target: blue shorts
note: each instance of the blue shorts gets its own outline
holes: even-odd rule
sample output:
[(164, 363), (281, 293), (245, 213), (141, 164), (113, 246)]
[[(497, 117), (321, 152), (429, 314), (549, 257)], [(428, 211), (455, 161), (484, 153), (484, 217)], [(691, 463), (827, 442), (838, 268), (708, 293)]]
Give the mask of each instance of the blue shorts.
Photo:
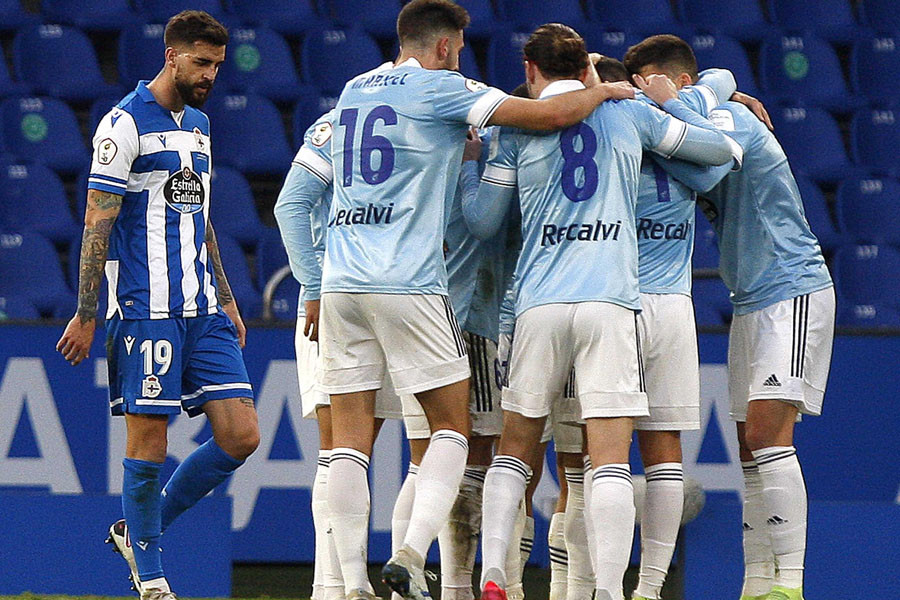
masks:
[(107, 337), (106, 344), (111, 411), (113, 415), (134, 414), (179, 414), (182, 408), (192, 417), (202, 413), (202, 405), (211, 400), (240, 397), (254, 398), (238, 340), (236, 328), (227, 315), (220, 313), (200, 317), (151, 320), (122, 320), (116, 316), (107, 320)]

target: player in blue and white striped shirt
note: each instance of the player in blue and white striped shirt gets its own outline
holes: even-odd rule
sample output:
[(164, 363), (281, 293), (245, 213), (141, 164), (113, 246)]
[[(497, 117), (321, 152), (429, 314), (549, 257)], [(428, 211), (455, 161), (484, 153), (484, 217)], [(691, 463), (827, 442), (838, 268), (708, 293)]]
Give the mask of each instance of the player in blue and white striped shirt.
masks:
[[(208, 97), (225, 54), (228, 32), (215, 19), (200, 11), (185, 11), (171, 18), (165, 30), (165, 66), (152, 82), (142, 82), (101, 120), (95, 135), (80, 266), (78, 311), (56, 346), (73, 365), (86, 358), (93, 338), (100, 285), (105, 265), (110, 298), (107, 319), (107, 356), (112, 414), (125, 416), (127, 434), (123, 498), (124, 519), (110, 526), (110, 539), (129, 564), (134, 583), (143, 598), (174, 599), (164, 576), (159, 549), (160, 535), (175, 518), (225, 480), (256, 449), (259, 434), (251, 387), (240, 351), (246, 333), (222, 267), (215, 235), (208, 220), (211, 160), (208, 117), (198, 109)], [(167, 419), (185, 409), (189, 415), (207, 414), (214, 436), (183, 461), (161, 492), (159, 474), (166, 455)]]

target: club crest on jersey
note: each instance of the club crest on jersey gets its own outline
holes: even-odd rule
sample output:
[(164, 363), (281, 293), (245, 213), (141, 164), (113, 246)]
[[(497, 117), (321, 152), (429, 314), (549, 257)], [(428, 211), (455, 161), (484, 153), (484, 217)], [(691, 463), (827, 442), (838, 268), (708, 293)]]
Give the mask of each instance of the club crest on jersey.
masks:
[(472, 92), (476, 92), (484, 90), (488, 88), (488, 86), (482, 83), (472, 79), (465, 79), (465, 85), (468, 90)]
[(315, 129), (311, 138), (311, 143), (317, 147), (321, 147), (331, 139), (332, 135), (332, 124), (325, 122), (318, 125)]
[(199, 128), (195, 127), (193, 131), (195, 142), (197, 149), (201, 152), (206, 152), (206, 143), (203, 138), (203, 135)]
[(108, 165), (112, 162), (116, 155), (118, 150), (117, 146), (113, 140), (107, 137), (98, 144), (98, 162), (104, 165)]
[(184, 167), (183, 169), (171, 175), (163, 187), (163, 193), (165, 200), (169, 207), (183, 214), (192, 214), (202, 210), (205, 196), (204, 186), (201, 177), (188, 167)]
[(152, 399), (157, 397), (162, 393), (162, 388), (159, 379), (156, 375), (149, 375), (142, 380), (142, 397)]

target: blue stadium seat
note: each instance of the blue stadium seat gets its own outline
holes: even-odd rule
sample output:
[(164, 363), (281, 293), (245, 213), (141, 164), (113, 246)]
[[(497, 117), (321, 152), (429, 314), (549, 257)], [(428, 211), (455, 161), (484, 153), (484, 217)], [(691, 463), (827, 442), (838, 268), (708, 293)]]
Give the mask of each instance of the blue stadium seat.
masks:
[(647, 35), (666, 33), (681, 34), (685, 28), (676, 21), (669, 0), (587, 0), (587, 15), (593, 20), (602, 24), (607, 27), (624, 29)]
[(132, 0), (134, 6), (144, 17), (149, 22), (166, 23), (170, 17), (184, 10), (201, 10), (210, 14), (227, 26), (230, 25), (231, 21), (219, 0)]
[(32, 87), (28, 82), (14, 81), (11, 76), (4, 56), (0, 52), (0, 97), (6, 97), (16, 95), (28, 95), (32, 93)]
[(900, 311), (884, 305), (868, 304), (850, 304), (843, 302), (839, 305), (843, 308), (837, 314), (837, 322), (838, 326), (869, 328), (900, 328)]
[(268, 27), (284, 35), (296, 36), (306, 31), (323, 27), (323, 20), (317, 14), (315, 10), (315, 0), (296, 0), (288, 2), (281, 0), (231, 0), (231, 7), (236, 16), (245, 24), (260, 27)]
[(811, 31), (829, 41), (842, 42), (848, 42), (858, 37), (863, 30), (855, 21), (850, 0), (818, 0), (811, 2), (804, 0), (769, 0), (769, 15), (782, 29), (792, 31)]
[(697, 326), (720, 326), (730, 323), (733, 310), (729, 297), (729, 292), (722, 280), (718, 278), (693, 279), (692, 294), (694, 303)]
[(360, 26), (367, 32), (376, 37), (388, 39), (396, 38), (396, 25), (397, 17), (402, 6), (400, 0), (321, 0), (322, 14), (328, 17), (340, 27), (349, 28)]
[(695, 241), (692, 259), (692, 265), (694, 269), (718, 269), (719, 259), (719, 255), (716, 234), (708, 220), (698, 206), (696, 211), (695, 222)]
[(126, 28), (120, 33), (118, 52), (118, 68), (120, 80), (129, 90), (135, 88), (139, 80), (150, 80), (163, 68), (165, 46), (163, 38), (165, 25), (149, 23)]
[(288, 275), (279, 283), (274, 292), (272, 300), (272, 315), (277, 321), (296, 322), (299, 297), (300, 285), (292, 275)]
[(826, 199), (818, 185), (804, 176), (797, 174), (795, 178), (803, 202), (805, 215), (812, 231), (819, 241), (822, 250), (830, 251), (843, 243), (844, 237), (838, 230), (830, 214)]
[(900, 182), (892, 178), (859, 175), (847, 178), (839, 186), (836, 199), (836, 210), (841, 230), (855, 243), (878, 243), (900, 245)]
[(216, 82), (219, 87), (233, 93), (257, 93), (278, 102), (292, 102), (297, 100), (301, 94), (300, 84), (290, 48), (284, 38), (273, 30), (266, 28), (237, 28), (230, 32), (230, 41), (226, 61), (220, 69)]
[(896, 96), (894, 92), (897, 82), (900, 78), (900, 33), (896, 34), (885, 34), (864, 38), (856, 43), (851, 54), (851, 77), (856, 91), (866, 97), (871, 103), (889, 103), (894, 101)]
[(317, 90), (311, 86), (304, 86), (304, 93), (296, 105), (293, 114), (293, 133), (294, 149), (298, 149), (302, 145), (305, 132), (317, 119), (336, 105), (337, 96), (321, 96)]
[(725, 35), (697, 34), (688, 38), (697, 59), (699, 69), (718, 68), (724, 68), (730, 70), (735, 76), (739, 90), (753, 96), (758, 96), (759, 92), (747, 54), (742, 45), (736, 40)]
[(31, 231), (39, 233), (56, 244), (68, 244), (80, 237), (81, 229), (74, 220), (63, 185), (58, 176), (48, 168), (38, 163), (29, 165), (21, 164), (3, 165), (0, 169), (0, 230), (24, 232)]
[(102, 118), (124, 97), (118, 94), (100, 98), (94, 101), (91, 105), (88, 115), (88, 132), (92, 137), (97, 127)]
[(849, 111), (860, 104), (860, 99), (850, 94), (844, 81), (841, 67), (835, 50), (826, 42), (810, 34), (794, 35), (776, 35), (768, 37), (761, 46), (759, 67), (762, 86), (766, 92), (776, 98), (791, 101), (803, 101), (835, 111)]
[(27, 11), (23, 8), (21, 0), (0, 0), (0, 31), (11, 31), (16, 30), (22, 27), (36, 23), (40, 21), (40, 16)]
[(83, 139), (74, 112), (59, 99), (44, 97), (8, 98), (0, 106), (0, 114), (2, 118), (3, 137), (6, 148), (20, 160), (40, 162), (61, 173), (76, 173), (89, 164), (90, 156)]
[(585, 40), (589, 52), (596, 52), (606, 56), (622, 60), (629, 47), (641, 41), (643, 36), (631, 32), (615, 29), (596, 24), (589, 24), (580, 32)]
[(866, 305), (885, 306), (895, 309), (900, 308), (900, 251), (887, 245), (852, 245), (839, 248), (835, 256), (833, 273), (840, 298), (852, 305)]
[(251, 319), (260, 318), (262, 311), (262, 299), (260, 294), (254, 286), (245, 254), (240, 245), (227, 235), (217, 236), (218, 244), (223, 265), (228, 281), (238, 305), (243, 319)]
[(900, 14), (895, 0), (866, 0), (857, 4), (861, 22), (868, 23), (871, 28), (879, 32), (895, 32), (900, 31)]
[(288, 258), (279, 231), (275, 228), (266, 228), (256, 248), (256, 261), (258, 284), (259, 289), (263, 290), (266, 284), (273, 274), (282, 267), (288, 264)]
[(464, 7), (469, 14), (471, 21), (469, 26), (465, 31), (465, 36), (480, 37), (487, 37), (500, 27), (494, 12), (491, 0), (458, 0), (457, 3)]
[(510, 92), (519, 85), (525, 82), (525, 76), (522, 49), (528, 38), (528, 33), (504, 31), (496, 34), (492, 37), (488, 46), (486, 70), (487, 83), (505, 91)]
[(716, 0), (712, 2), (708, 0), (679, 0), (682, 22), (691, 24), (700, 30), (721, 32), (743, 41), (756, 41), (765, 36), (773, 28), (765, 21), (761, 4), (755, 0)]
[(857, 112), (851, 122), (851, 150), (856, 163), (881, 173), (896, 175), (900, 174), (900, 110), (886, 109), (864, 108)]
[(71, 26), (51, 25), (39, 25), (20, 30), (13, 40), (13, 61), (17, 78), (32, 84), (37, 92), (73, 101), (89, 101), (104, 95), (108, 95), (118, 90), (117, 86), (108, 84), (104, 81), (93, 46), (85, 34)]
[(565, 23), (579, 31), (586, 19), (579, 0), (557, 0), (551, 3), (544, 0), (499, 0), (496, 4), (500, 17), (516, 30), (530, 32), (540, 25), (551, 22)]
[(37, 309), (29, 299), (18, 296), (0, 296), (0, 321), (7, 320), (15, 320), (40, 319), (40, 314)]
[(357, 30), (323, 30), (309, 33), (304, 39), (301, 48), (301, 70), (304, 81), (319, 88), (324, 95), (339, 95), (348, 80), (361, 73), (379, 66), (384, 60), (377, 44), (368, 34)]
[(216, 232), (232, 237), (245, 248), (254, 247), (265, 231), (259, 217), (250, 185), (238, 171), (225, 166), (217, 166), (213, 168), (210, 213), (210, 219), (214, 224)]
[(42, 0), (41, 9), (45, 22), (69, 24), (87, 31), (116, 31), (137, 21), (137, 15), (131, 9), (128, 0)]
[(31, 302), (44, 317), (59, 316), (64, 310), (74, 313), (75, 297), (67, 286), (56, 250), (51, 242), (36, 233), (0, 233), (0, 296), (20, 296)]
[(847, 157), (839, 128), (833, 117), (822, 109), (797, 106), (770, 107), (769, 111), (773, 122), (775, 134), (785, 151), (791, 163), (792, 168), (808, 175), (817, 182), (831, 182), (838, 181), (852, 171), (852, 166)]
[(273, 103), (264, 97), (256, 95), (219, 95), (212, 98), (207, 104), (214, 150), (214, 160), (219, 164), (230, 165), (245, 174), (281, 174), (287, 171), (293, 155), (286, 137), (280, 113)]

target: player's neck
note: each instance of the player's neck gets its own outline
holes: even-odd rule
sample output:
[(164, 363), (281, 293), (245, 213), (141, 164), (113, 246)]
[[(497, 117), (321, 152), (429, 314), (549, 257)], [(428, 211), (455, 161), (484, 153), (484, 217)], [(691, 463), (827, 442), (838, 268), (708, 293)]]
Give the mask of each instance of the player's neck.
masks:
[(172, 77), (163, 69), (151, 82), (147, 84), (147, 88), (151, 91), (157, 103), (164, 108), (173, 112), (181, 112), (184, 108), (184, 103), (176, 89)]
[(409, 59), (414, 59), (425, 69), (431, 70), (444, 69), (445, 67), (438, 61), (436, 56), (432, 52), (411, 50), (413, 51), (402, 51), (395, 64), (399, 66)]

